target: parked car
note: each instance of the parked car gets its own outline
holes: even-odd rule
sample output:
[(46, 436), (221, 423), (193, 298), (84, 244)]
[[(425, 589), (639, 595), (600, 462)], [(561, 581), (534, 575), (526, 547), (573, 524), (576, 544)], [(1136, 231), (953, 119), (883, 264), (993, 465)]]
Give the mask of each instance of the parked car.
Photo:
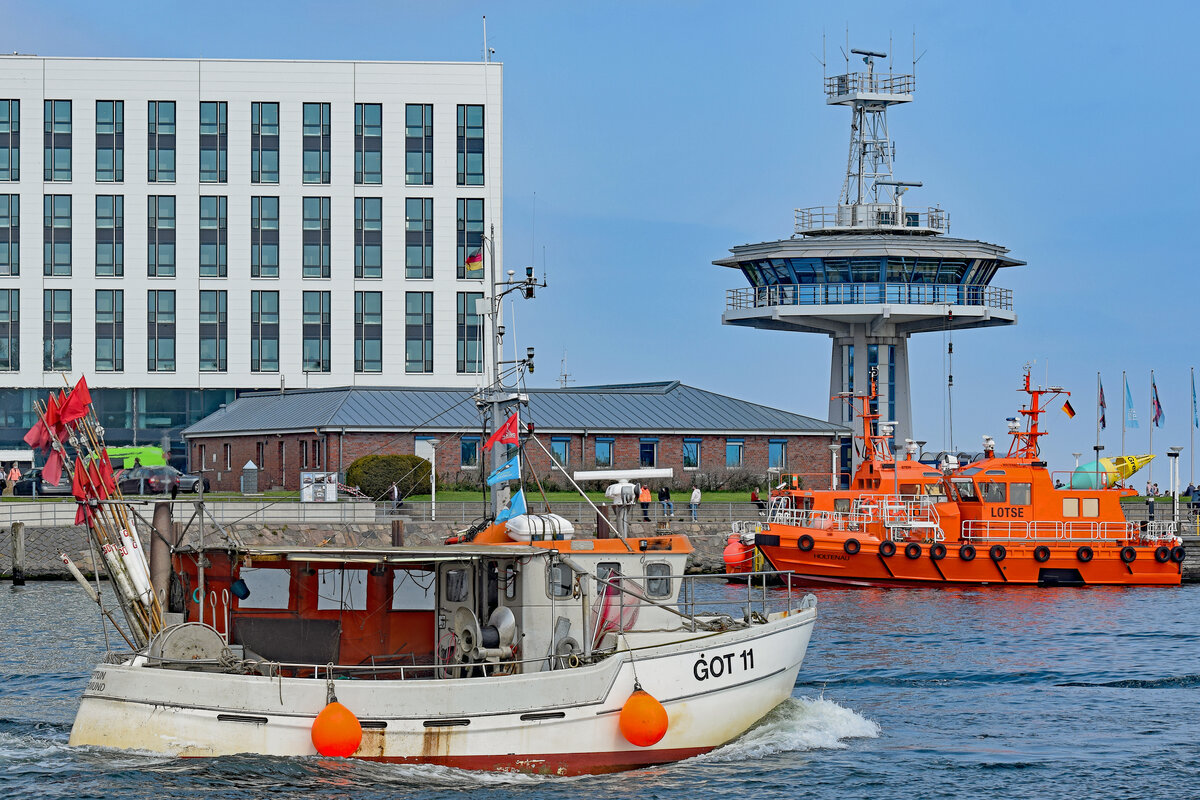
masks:
[(152, 467), (137, 467), (123, 471), (117, 483), (119, 490), (124, 494), (132, 495), (137, 494), (169, 494), (176, 490), (180, 483), (178, 471), (168, 466), (154, 466)]
[[(178, 473), (179, 491), (183, 492), (200, 493), (201, 480), (201, 476), (188, 473)], [(208, 478), (203, 478), (203, 488), (206, 493), (210, 491), (210, 482)]]
[(23, 496), (34, 496), (36, 487), (36, 496), (71, 496), (71, 480), (65, 468), (57, 485), (51, 485), (42, 480), (42, 469), (33, 469), (26, 472), (14, 486), (14, 495)]

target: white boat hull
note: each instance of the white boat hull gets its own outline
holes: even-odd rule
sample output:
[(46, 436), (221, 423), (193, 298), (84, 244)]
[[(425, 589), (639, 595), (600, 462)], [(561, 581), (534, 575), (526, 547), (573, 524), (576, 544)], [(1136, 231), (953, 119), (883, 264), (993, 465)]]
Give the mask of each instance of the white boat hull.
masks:
[[(657, 644), (633, 639), (635, 664), (626, 651), (592, 665), (532, 674), (440, 680), (334, 680), (337, 698), (364, 723), (363, 740), (353, 757), (385, 761), (431, 763), (469, 769), (508, 770), (561, 775), (604, 772), (673, 761), (703, 753), (738, 737), (790, 695), (812, 631), (814, 608), (773, 616), (767, 624), (708, 635), (662, 633)], [(208, 757), (247, 753), (277, 756), (316, 756), (311, 737), (312, 722), (325, 705), (328, 681), (309, 678), (275, 678), (165, 669), (132, 663), (96, 667), (71, 732), (70, 744), (132, 749), (185, 757)], [(619, 711), (634, 689), (635, 673), (643, 688), (665, 705), (669, 721), (667, 733), (657, 744), (642, 749), (625, 741), (618, 728)]]

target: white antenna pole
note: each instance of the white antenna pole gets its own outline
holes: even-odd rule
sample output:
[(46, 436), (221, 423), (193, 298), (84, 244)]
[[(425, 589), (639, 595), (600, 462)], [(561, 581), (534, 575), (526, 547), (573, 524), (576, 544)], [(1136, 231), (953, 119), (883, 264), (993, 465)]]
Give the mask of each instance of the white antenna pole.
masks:
[(483, 17), (483, 50), (484, 62), (485, 64), (490, 62), (489, 53), (487, 42), (486, 21), (486, 14)]

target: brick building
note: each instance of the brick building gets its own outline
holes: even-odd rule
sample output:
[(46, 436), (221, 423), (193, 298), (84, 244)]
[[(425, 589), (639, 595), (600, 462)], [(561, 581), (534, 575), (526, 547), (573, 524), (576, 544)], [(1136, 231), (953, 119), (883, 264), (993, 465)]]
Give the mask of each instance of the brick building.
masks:
[[(706, 489), (729, 483), (764, 482), (772, 472), (802, 473), (828, 481), (832, 444), (841, 444), (850, 431), (827, 422), (684, 385), (678, 381), (530, 390), (521, 421), (534, 423), (537, 438), (567, 470), (646, 467), (673, 468), (677, 488), (698, 482)], [(183, 431), (192, 471), (203, 469), (215, 491), (237, 491), (243, 467), (250, 461), (258, 467), (260, 488), (299, 489), (300, 471), (344, 471), (359, 457), (376, 453), (434, 455), (440, 484), (479, 484), (483, 467), (484, 416), (469, 390), (348, 387), (247, 394)], [(565, 485), (545, 450), (529, 443), (524, 464), (546, 482)]]

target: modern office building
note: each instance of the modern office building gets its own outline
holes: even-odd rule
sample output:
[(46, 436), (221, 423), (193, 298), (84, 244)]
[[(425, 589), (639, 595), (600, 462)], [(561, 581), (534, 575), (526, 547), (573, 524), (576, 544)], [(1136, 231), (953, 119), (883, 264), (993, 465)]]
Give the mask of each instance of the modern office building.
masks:
[(492, 260), (502, 270), (502, 66), (494, 63), (440, 63), (54, 58), (0, 56), (0, 447), (16, 444), (33, 420), (33, 399), (86, 373), (109, 443), (159, 443), (248, 390), (343, 386), (476, 387), (483, 373), (480, 318), (475, 313)]

